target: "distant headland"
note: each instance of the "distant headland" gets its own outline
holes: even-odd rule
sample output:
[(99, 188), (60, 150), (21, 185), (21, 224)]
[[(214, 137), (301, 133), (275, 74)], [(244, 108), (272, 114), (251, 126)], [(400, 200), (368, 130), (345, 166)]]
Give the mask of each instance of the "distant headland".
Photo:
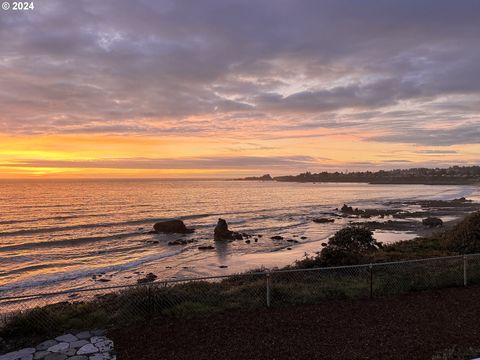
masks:
[(268, 174), (257, 177), (248, 177), (235, 180), (254, 181), (304, 182), (325, 182), (348, 183), (392, 184), (414, 184), (437, 185), (465, 185), (480, 184), (480, 166), (454, 166), (447, 168), (419, 168), (403, 169), (355, 172), (325, 172), (315, 173), (307, 172), (296, 175), (281, 176), (273, 177)]
[(272, 178), (270, 174), (264, 174), (266, 175), (255, 177), (247, 177), (239, 179), (234, 179), (237, 180), (256, 181), (272, 181), (275, 179), (273, 178)]

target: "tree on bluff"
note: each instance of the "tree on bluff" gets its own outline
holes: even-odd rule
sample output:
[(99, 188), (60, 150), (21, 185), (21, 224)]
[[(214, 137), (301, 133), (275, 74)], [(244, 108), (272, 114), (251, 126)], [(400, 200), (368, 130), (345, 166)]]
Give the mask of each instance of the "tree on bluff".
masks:
[(374, 252), (381, 248), (382, 244), (374, 239), (372, 231), (367, 228), (359, 226), (350, 226), (338, 231), (334, 236), (329, 239), (329, 243), (322, 251), (320, 255), (320, 263), (325, 266), (330, 266), (353, 265), (365, 262), (369, 253)]
[(444, 246), (448, 249), (457, 252), (461, 254), (478, 253), (480, 252), (480, 212), (476, 212), (468, 216), (455, 226), (444, 234), (443, 235), (441, 240)]

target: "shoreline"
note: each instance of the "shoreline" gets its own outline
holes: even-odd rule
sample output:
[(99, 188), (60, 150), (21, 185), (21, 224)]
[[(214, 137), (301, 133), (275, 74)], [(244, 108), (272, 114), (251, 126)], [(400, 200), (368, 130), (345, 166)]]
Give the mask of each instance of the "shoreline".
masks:
[(422, 181), (411, 179), (413, 180), (405, 180), (393, 181), (389, 180), (381, 181), (380, 180), (376, 181), (347, 180), (338, 180), (340, 179), (332, 180), (293, 180), (295, 179), (283, 180), (272, 178), (271, 180), (257, 179), (252, 179), (245, 178), (241, 179), (229, 179), (229, 181), (233, 181), (260, 182), (269, 182), (292, 183), (298, 183), (327, 184), (356, 184), (379, 185), (414, 185), (437, 186), (473, 186), (480, 187), (480, 181), (476, 179), (471, 181)]
[[(198, 245), (194, 243), (186, 247), (168, 247), (172, 251), (177, 251), (178, 255), (170, 256), (150, 262), (140, 264), (129, 269), (97, 272), (94, 268), (90, 270), (90, 275), (75, 279), (55, 282), (45, 287), (41, 286), (3, 291), (3, 295), (21, 295), (47, 291), (52, 288), (66, 290), (70, 290), (110, 286), (133, 285), (147, 274), (152, 273), (158, 277), (158, 281), (177, 280), (206, 276), (220, 276), (241, 273), (261, 268), (274, 269), (291, 265), (307, 256), (313, 256), (320, 251), (330, 236), (338, 230), (351, 224), (356, 224), (370, 227), (377, 239), (387, 244), (413, 239), (446, 230), (460, 221), (470, 213), (480, 210), (480, 204), (466, 199), (456, 199), (452, 200), (414, 200), (399, 202), (388, 202), (375, 208), (355, 209), (353, 213), (343, 212), (339, 209), (318, 215), (334, 218), (334, 225), (317, 223), (311, 219), (299, 229), (295, 229), (286, 235), (283, 231), (284, 238), (278, 242), (270, 239), (277, 232), (263, 233), (263, 242), (272, 244), (270, 249), (253, 252), (235, 252), (236, 248), (245, 244), (241, 241), (225, 242), (213, 242), (215, 249), (199, 252), (194, 251)], [(440, 228), (425, 227), (421, 222), (423, 217), (438, 216), (444, 219), (444, 225)], [(321, 229), (330, 229), (304, 240), (300, 240), (301, 234), (317, 232)]]
[(375, 185), (378, 184), (385, 184), (392, 185), (396, 184), (413, 185), (474, 185), (478, 186), (480, 183), (480, 166), (452, 166), (448, 168), (415, 168), (384, 170), (371, 171), (335, 172), (329, 172), (325, 171), (317, 173), (313, 173), (309, 171), (295, 175), (278, 176), (272, 177), (269, 173), (262, 176), (252, 176), (235, 180), (254, 181), (304, 182), (319, 183), (327, 183), (331, 182), (342, 183), (362, 183)]

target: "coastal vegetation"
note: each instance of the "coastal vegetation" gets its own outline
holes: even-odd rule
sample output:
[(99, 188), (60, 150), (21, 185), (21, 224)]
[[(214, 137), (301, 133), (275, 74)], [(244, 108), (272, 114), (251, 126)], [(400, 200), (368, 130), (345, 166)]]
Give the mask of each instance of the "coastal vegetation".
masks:
[(297, 175), (282, 176), (272, 177), (268, 174), (260, 177), (249, 177), (241, 180), (272, 180), (284, 182), (326, 182), (349, 183), (391, 184), (418, 184), (441, 185), (463, 185), (480, 183), (480, 166), (454, 166), (447, 168), (418, 168), (387, 170), (355, 172), (328, 172), (312, 173), (308, 171)]
[[(7, 319), (0, 331), (0, 337), (18, 343), (19, 339), (37, 339), (65, 331), (124, 325), (161, 318), (186, 317), (238, 308), (256, 308), (265, 306), (267, 282), (269, 287), (271, 305), (283, 304), (307, 304), (329, 299), (355, 298), (393, 294), (442, 287), (459, 286), (463, 284), (463, 262), (457, 258), (433, 261), (406, 263), (399, 268), (381, 264), (389, 261), (474, 253), (480, 252), (480, 211), (468, 216), (452, 228), (432, 236), (388, 245), (383, 245), (375, 240), (372, 231), (362, 226), (351, 226), (338, 231), (315, 257), (304, 259), (285, 269), (269, 273), (268, 278), (263, 269), (212, 281), (201, 280), (192, 282), (162, 283), (150, 283), (114, 293), (104, 294), (83, 301), (67, 301), (23, 311)], [(469, 265), (470, 283), (480, 283), (480, 261), (472, 261)], [(309, 269), (322, 266), (321, 271), (290, 271), (300, 269)], [(354, 264), (365, 265), (357, 267), (330, 267)], [(374, 269), (367, 264), (377, 263)]]
[(319, 253), (319, 263), (325, 266), (330, 266), (353, 265), (363, 263), (368, 259), (367, 254), (374, 252), (381, 248), (382, 244), (373, 238), (373, 233), (369, 228), (358, 226), (350, 226), (338, 231), (335, 235), (331, 237), (327, 246)]
[(411, 240), (398, 242), (386, 245), (376, 242), (369, 228), (360, 226), (351, 226), (343, 229), (336, 233), (316, 257), (307, 257), (295, 263), (294, 268), (305, 268), (362, 264), (419, 259), (434, 257), (461, 255), (480, 253), (480, 211), (469, 215), (453, 227), (426, 237), (419, 237)]
[(259, 181), (272, 181), (275, 179), (273, 178), (272, 178), (270, 174), (266, 174), (261, 176), (255, 177), (256, 176), (251, 177), (247, 177), (242, 179), (237, 179), (240, 180)]

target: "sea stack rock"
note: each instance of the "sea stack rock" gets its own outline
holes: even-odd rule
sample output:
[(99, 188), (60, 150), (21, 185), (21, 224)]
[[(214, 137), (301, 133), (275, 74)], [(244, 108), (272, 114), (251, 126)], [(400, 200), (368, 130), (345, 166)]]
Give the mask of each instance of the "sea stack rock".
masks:
[(226, 220), (219, 218), (216, 226), (214, 230), (214, 239), (217, 240), (242, 240), (243, 238), (244, 237), (240, 234), (229, 230)]
[(180, 233), (185, 234), (192, 233), (195, 231), (192, 229), (188, 229), (185, 225), (182, 220), (171, 220), (167, 221), (159, 222), (153, 225), (155, 233)]

